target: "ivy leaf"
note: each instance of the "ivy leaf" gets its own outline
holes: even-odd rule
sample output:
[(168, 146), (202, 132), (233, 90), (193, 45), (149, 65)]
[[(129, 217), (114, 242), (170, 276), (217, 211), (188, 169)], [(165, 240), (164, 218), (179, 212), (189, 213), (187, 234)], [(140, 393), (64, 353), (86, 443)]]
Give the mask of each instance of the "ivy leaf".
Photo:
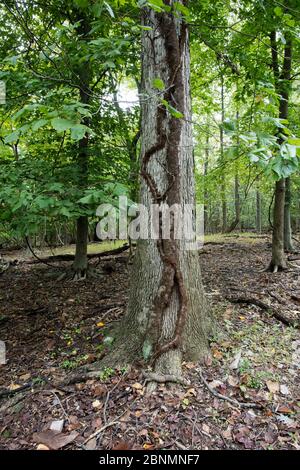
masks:
[(153, 79), (152, 83), (153, 87), (161, 91), (165, 89), (165, 85), (162, 79), (158, 78), (154, 78), (156, 79)]
[(190, 15), (189, 9), (181, 3), (179, 2), (174, 2), (174, 5), (173, 3), (175, 10), (176, 10), (181, 13), (187, 20)]
[(162, 102), (162, 103), (166, 108), (171, 115), (171, 116), (176, 118), (179, 119), (184, 117), (184, 115), (179, 111), (168, 103), (168, 101), (163, 99)]

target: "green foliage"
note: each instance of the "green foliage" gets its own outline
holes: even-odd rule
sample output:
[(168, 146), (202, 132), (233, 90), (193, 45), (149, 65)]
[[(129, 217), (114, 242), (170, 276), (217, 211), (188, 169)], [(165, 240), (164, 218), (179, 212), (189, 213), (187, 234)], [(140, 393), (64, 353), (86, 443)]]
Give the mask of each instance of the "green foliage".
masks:
[(179, 111), (171, 105), (169, 103), (167, 100), (163, 99), (162, 101), (161, 99), (162, 104), (166, 107), (167, 111), (171, 114), (172, 117), (179, 119), (184, 117), (184, 115)]
[(100, 373), (99, 376), (99, 380), (101, 381), (105, 381), (114, 376), (116, 372), (115, 369), (109, 367), (105, 367)]

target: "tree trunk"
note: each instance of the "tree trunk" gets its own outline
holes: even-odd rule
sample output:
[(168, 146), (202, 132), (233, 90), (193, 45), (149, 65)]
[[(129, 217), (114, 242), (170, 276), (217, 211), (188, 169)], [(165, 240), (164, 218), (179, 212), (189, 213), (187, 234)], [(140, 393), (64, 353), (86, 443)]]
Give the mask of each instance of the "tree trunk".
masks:
[[(229, 233), (237, 228), (242, 228), (240, 227), (241, 209), (240, 197), (239, 188), (239, 178), (238, 167), (238, 163), (236, 160), (235, 165), (235, 169), (234, 190), (235, 214), (235, 218), (230, 227), (226, 230), (228, 234)], [(240, 142), (239, 135), (239, 131), (237, 134), (237, 149), (239, 149)], [(239, 112), (237, 111), (236, 115), (236, 119), (238, 128), (239, 128)], [(224, 120), (224, 113), (223, 115), (223, 122)], [(224, 108), (224, 104), (223, 102), (223, 106)]]
[(86, 273), (88, 266), (87, 250), (88, 230), (88, 219), (86, 216), (82, 216), (77, 219), (76, 248), (75, 256), (73, 264), (73, 270), (78, 274), (78, 278), (86, 277)]
[(235, 213), (236, 223), (236, 227), (239, 225), (240, 221), (240, 204), (239, 185), (239, 179), (238, 172), (236, 172), (235, 177)]
[[(279, 110), (279, 118), (287, 120), (288, 118), (289, 94), (289, 82), (291, 74), (292, 56), (292, 43), (290, 38), (287, 38), (284, 50), (284, 58), (281, 72), (279, 67), (278, 52), (276, 38), (276, 32), (272, 31), (270, 37), (271, 47), (272, 65), (274, 76), (276, 91), (280, 97)], [(285, 209), (285, 181), (283, 178), (276, 182), (275, 192), (273, 228), (272, 249), (272, 258), (269, 267), (271, 271), (276, 272), (280, 270), (286, 269), (286, 262), (284, 252), (284, 231)], [(282, 145), (283, 141), (280, 135), (280, 128), (278, 131), (278, 143)]]
[(224, 158), (224, 131), (223, 127), (225, 119), (225, 114), (224, 91), (224, 78), (222, 73), (221, 76), (221, 115), (220, 138), (220, 151), (221, 173), (221, 190), (222, 212), (222, 232), (226, 232), (227, 224), (227, 212), (226, 191), (225, 173)]
[(284, 217), (285, 195), (285, 179), (280, 179), (282, 180), (277, 181), (275, 187), (275, 197), (273, 217), (273, 227), (272, 250), (272, 259), (269, 268), (271, 271), (276, 272), (279, 270), (282, 270), (286, 268), (286, 264), (284, 252), (283, 234), (284, 230)]
[[(88, 265), (87, 251), (88, 239), (88, 216), (80, 216), (76, 222), (77, 231), (76, 232), (76, 246), (74, 262), (72, 268), (75, 273), (75, 278), (78, 279), (85, 278), (87, 273)], [(78, 147), (77, 165), (78, 167), (78, 186), (83, 190), (87, 188), (88, 184), (89, 154), (88, 156), (89, 144), (89, 137), (87, 132), (79, 142)], [(90, 66), (85, 60), (78, 69), (80, 92), (80, 102), (88, 105), (90, 101), (90, 96), (89, 89), (91, 73)], [(78, 35), (82, 40), (86, 40), (90, 31), (90, 23), (88, 17), (79, 13), (78, 21), (80, 21), (78, 28)], [(89, 127), (90, 122), (89, 118), (84, 118), (81, 123)]]
[(207, 189), (206, 177), (208, 173), (209, 157), (209, 134), (207, 134), (206, 139), (205, 155), (204, 168), (204, 227), (205, 233), (208, 233), (209, 229), (208, 224), (209, 217), (208, 216), (208, 201), (209, 195)]
[(257, 190), (256, 193), (256, 232), (260, 234), (262, 230), (261, 219), (261, 195), (259, 190)]
[[(181, 375), (181, 367), (182, 359), (197, 360), (208, 352), (208, 334), (210, 323), (210, 317), (202, 286), (198, 252), (189, 250), (187, 239), (174, 240), (174, 222), (171, 222), (170, 239), (163, 239), (160, 225), (158, 240), (150, 239), (138, 241), (131, 273), (131, 285), (127, 313), (116, 333), (115, 349), (107, 361), (111, 364), (136, 360), (144, 355), (144, 359), (150, 360), (156, 371), (165, 374)], [(153, 203), (161, 206), (164, 201), (170, 208), (175, 202), (182, 209), (185, 204), (195, 204), (193, 146), (191, 123), (190, 89), (189, 79), (190, 73), (187, 25), (177, 16), (166, 13), (161, 13), (145, 8), (143, 12), (143, 24), (148, 27), (143, 33), (142, 44), (143, 50), (142, 77), (143, 97), (151, 97), (142, 101), (141, 200), (148, 210)], [(162, 98), (178, 111), (184, 115), (184, 119), (172, 116), (161, 103)], [(166, 87), (163, 96), (159, 96), (153, 85), (153, 80), (158, 78), (162, 79)], [(173, 4), (172, 0), (165, 4)]]
[(284, 220), (284, 250), (290, 252), (294, 251), (293, 241), (292, 240), (291, 217), (290, 206), (291, 208), (291, 182), (290, 178), (286, 178), (285, 183), (285, 197)]

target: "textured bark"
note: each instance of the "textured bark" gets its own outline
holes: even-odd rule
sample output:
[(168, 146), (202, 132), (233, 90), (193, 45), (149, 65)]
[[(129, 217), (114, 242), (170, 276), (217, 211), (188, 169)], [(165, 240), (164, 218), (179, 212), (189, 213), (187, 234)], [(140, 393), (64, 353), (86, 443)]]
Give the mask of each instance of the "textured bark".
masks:
[(224, 167), (224, 131), (223, 126), (225, 119), (225, 114), (224, 91), (224, 78), (221, 74), (221, 115), (220, 138), (220, 157), (222, 170), (221, 171), (221, 191), (222, 213), (222, 232), (226, 232), (227, 224), (227, 211), (226, 190), (226, 185)]
[(285, 193), (285, 181), (286, 180), (282, 179), (276, 182), (275, 191), (275, 197), (273, 217), (273, 226), (272, 249), (272, 259), (269, 268), (270, 270), (275, 272), (286, 268), (286, 262), (284, 252), (283, 234), (284, 230), (284, 215)]
[(285, 197), (284, 220), (284, 250), (289, 252), (294, 251), (294, 248), (292, 239), (291, 218), (291, 182), (290, 178), (286, 178), (285, 183)]
[(77, 218), (76, 245), (76, 249), (75, 256), (73, 264), (73, 270), (78, 273), (83, 277), (86, 275), (88, 264), (87, 250), (88, 228), (88, 218), (84, 216)]
[(261, 233), (262, 229), (261, 218), (261, 195), (259, 190), (257, 190), (256, 193), (256, 231), (259, 233)]
[[(289, 96), (289, 81), (291, 76), (292, 56), (292, 43), (289, 37), (287, 39), (284, 50), (284, 58), (282, 66), (282, 70), (280, 70), (278, 52), (276, 38), (276, 32), (272, 31), (270, 36), (272, 63), (276, 91), (280, 97), (279, 110), (279, 118), (284, 119), (288, 119)], [(272, 257), (269, 268), (270, 270), (275, 272), (286, 268), (286, 262), (284, 252), (284, 230), (285, 208), (285, 180), (276, 181), (275, 192), (273, 228), (272, 249)], [(283, 140), (279, 135), (277, 143), (282, 144)], [(280, 135), (280, 128), (277, 133)]]
[(235, 178), (235, 214), (237, 226), (238, 226), (240, 222), (241, 208), (240, 201), (239, 186), (240, 188), (239, 182), (239, 178), (238, 171), (236, 171)]
[(209, 157), (209, 134), (207, 134), (206, 139), (205, 155), (204, 168), (204, 227), (205, 233), (208, 233), (209, 229), (208, 223), (209, 219), (208, 214), (209, 216), (208, 209), (208, 202), (209, 196), (207, 188), (206, 180), (205, 176), (206, 177), (208, 173)]
[[(74, 262), (72, 268), (78, 278), (85, 277), (88, 266), (87, 250), (88, 238), (88, 216), (80, 216), (76, 222), (76, 246)], [(88, 153), (89, 147), (89, 137), (87, 132), (84, 137), (79, 141), (78, 148), (77, 162), (78, 170), (78, 185), (81, 189), (85, 189), (88, 185), (89, 157)], [(85, 62), (79, 67), (78, 72), (80, 91), (80, 101), (85, 104), (89, 104), (90, 98), (89, 90), (91, 71), (88, 63)], [(78, 34), (82, 39), (86, 39), (90, 31), (90, 24), (88, 18), (79, 12), (77, 21), (81, 21), (78, 28)], [(88, 118), (84, 118), (81, 123), (89, 127), (90, 122)]]
[[(187, 240), (174, 240), (171, 236), (171, 240), (142, 240), (138, 242), (131, 273), (131, 286), (127, 313), (118, 331), (113, 355), (109, 359), (111, 363), (114, 357), (117, 362), (131, 361), (142, 357), (143, 351), (151, 350), (157, 372), (180, 375), (182, 358), (197, 360), (208, 351), (207, 339), (210, 322), (209, 310), (205, 300), (201, 278), (198, 253), (187, 249)], [(141, 201), (148, 209), (153, 202), (166, 202), (170, 206), (174, 203), (182, 204), (195, 204), (194, 167), (192, 146), (191, 117), (189, 78), (189, 54), (187, 29), (180, 19), (166, 13), (158, 13), (145, 8), (143, 18), (144, 24), (151, 27), (150, 31), (143, 31), (143, 95), (152, 98), (143, 100), (142, 110), (141, 189)], [(174, 118), (161, 106), (161, 98), (153, 88), (153, 80), (159, 77), (164, 81), (166, 87), (164, 98), (179, 111), (183, 113), (185, 119)]]

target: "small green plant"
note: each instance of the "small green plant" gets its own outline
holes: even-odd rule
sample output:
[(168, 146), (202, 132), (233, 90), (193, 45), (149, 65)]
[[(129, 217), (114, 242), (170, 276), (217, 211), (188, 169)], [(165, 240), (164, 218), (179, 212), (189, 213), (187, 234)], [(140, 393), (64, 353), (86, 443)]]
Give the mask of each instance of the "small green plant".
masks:
[(251, 364), (249, 360), (247, 359), (242, 359), (239, 366), (239, 373), (242, 374), (248, 373), (251, 369)]
[(106, 367), (101, 371), (99, 375), (99, 379), (102, 381), (104, 381), (110, 378), (111, 377), (115, 374), (115, 369), (109, 368), (111, 367)]
[(61, 363), (61, 367), (65, 369), (70, 370), (74, 369), (85, 363), (89, 357), (88, 355), (83, 355), (71, 360), (70, 359), (66, 359)]
[(246, 384), (248, 388), (257, 389), (259, 389), (263, 387), (264, 383), (262, 380), (259, 376), (259, 374), (255, 375), (250, 375), (247, 380)]
[(36, 377), (32, 379), (32, 385), (41, 385), (45, 383), (45, 380), (41, 377)]
[(62, 360), (61, 367), (67, 370), (71, 370), (77, 367), (77, 360), (71, 360), (67, 359), (63, 361)]
[(102, 353), (104, 349), (104, 345), (102, 344), (100, 344), (96, 346), (96, 352), (98, 353)]

